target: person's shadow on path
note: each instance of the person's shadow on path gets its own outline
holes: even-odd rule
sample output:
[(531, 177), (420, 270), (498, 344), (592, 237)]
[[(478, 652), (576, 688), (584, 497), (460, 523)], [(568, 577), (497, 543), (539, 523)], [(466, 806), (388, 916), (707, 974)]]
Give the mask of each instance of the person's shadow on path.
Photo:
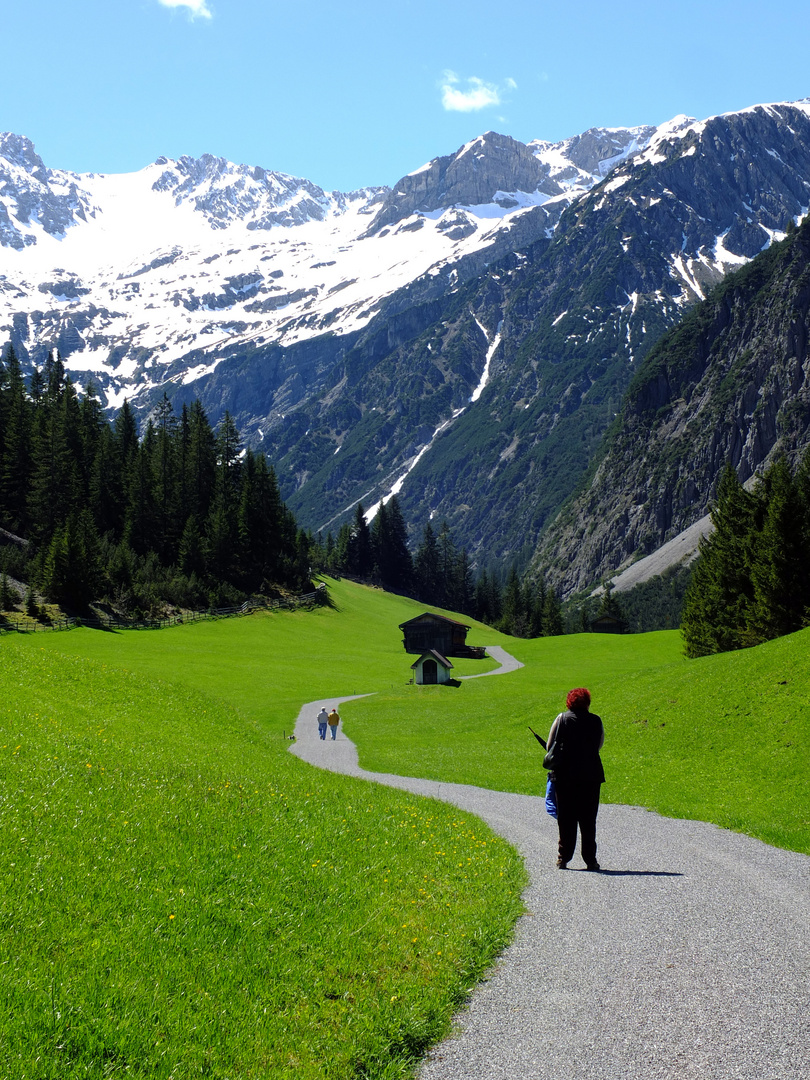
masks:
[[(616, 870), (602, 868), (596, 876), (634, 876), (645, 877), (649, 876), (666, 877), (676, 877), (685, 876), (680, 872), (658, 871)], [(588, 871), (586, 867), (568, 868), (573, 869), (577, 872), (585, 872), (592, 873), (592, 871)]]

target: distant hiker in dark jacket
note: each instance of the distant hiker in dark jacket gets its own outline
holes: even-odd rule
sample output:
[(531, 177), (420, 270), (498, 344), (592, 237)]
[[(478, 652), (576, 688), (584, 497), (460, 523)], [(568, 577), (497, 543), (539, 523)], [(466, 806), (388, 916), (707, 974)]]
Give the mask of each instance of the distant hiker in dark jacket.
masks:
[(328, 722), (330, 729), (333, 742), (336, 738), (340, 718), (337, 710), (333, 707), (328, 716)]
[(578, 827), (580, 832), (581, 854), (588, 870), (598, 871), (600, 867), (597, 860), (596, 827), (601, 784), (606, 780), (599, 752), (604, 742), (604, 728), (600, 717), (589, 711), (591, 700), (590, 692), (583, 687), (570, 690), (566, 700), (566, 710), (555, 718), (548, 737), (549, 752), (556, 746), (555, 757), (559, 762), (549, 776), (554, 780), (557, 797), (557, 818), (559, 834), (557, 867), (564, 870), (574, 854)]

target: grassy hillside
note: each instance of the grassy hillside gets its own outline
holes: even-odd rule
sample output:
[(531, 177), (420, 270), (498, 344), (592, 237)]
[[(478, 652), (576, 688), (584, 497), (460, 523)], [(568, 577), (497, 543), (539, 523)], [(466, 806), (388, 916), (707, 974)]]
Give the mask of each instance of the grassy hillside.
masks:
[[(538, 793), (543, 779), (538, 745), (528, 733), (528, 723), (543, 735), (572, 685), (588, 685), (607, 727), (605, 800), (646, 806), (670, 815), (708, 820), (796, 850), (810, 851), (810, 782), (806, 765), (810, 743), (810, 635), (807, 631), (749, 650), (687, 662), (678, 631), (623, 636), (581, 635), (535, 640), (512, 639), (479, 625), (468, 634), (471, 644), (501, 644), (527, 665), (511, 675), (463, 681), (459, 687), (419, 687), (409, 684), (411, 658), (403, 652), (398, 625), (423, 609), (416, 602), (342, 581), (329, 583), (334, 608), (191, 625), (157, 633), (102, 634), (88, 631), (38, 636), (41, 646), (88, 656), (199, 689), (223, 699), (269, 732), (289, 731), (303, 700), (377, 690), (376, 696), (343, 706), (347, 733), (358, 743), (361, 764), (368, 769), (472, 783), (504, 790)], [(476, 674), (496, 666), (491, 662), (455, 661), (455, 675)]]
[(704, 820), (753, 835), (776, 845), (810, 854), (810, 629), (753, 649), (690, 661), (684, 659), (678, 631), (623, 636), (591, 635), (509, 642), (506, 647), (527, 666), (506, 676), (466, 681), (458, 688), (410, 686), (344, 705), (346, 733), (358, 743), (363, 767), (527, 793), (539, 793), (544, 780), (540, 748), (528, 731), (528, 724), (545, 737), (571, 686), (584, 685), (592, 689), (594, 710), (602, 716), (606, 728), (604, 801), (646, 806), (667, 815)]
[[(412, 658), (406, 658), (398, 625), (425, 609), (417, 602), (345, 581), (331, 581), (330, 592), (334, 606), (288, 612), (261, 612), (245, 618), (187, 624), (158, 632), (101, 632), (82, 629), (70, 633), (37, 635), (37, 644), (48, 651), (87, 657), (199, 690), (237, 707), (241, 713), (273, 734), (290, 733), (301, 704), (310, 700), (376, 690), (408, 682)], [(497, 667), (495, 663), (462, 662), (462, 673)]]
[[(186, 630), (113, 636), (88, 632), (0, 638), (0, 843), (3, 887), (0, 903), (0, 1075), (22, 1080), (81, 1077), (394, 1077), (406, 1074), (416, 1054), (441, 1035), (470, 987), (510, 936), (525, 875), (514, 853), (475, 819), (450, 807), (313, 770), (291, 756), (275, 725), (264, 722), (260, 699), (230, 634), (243, 645), (268, 619), (210, 625), (191, 650)], [(195, 666), (209, 650), (207, 689), (223, 691), (218, 699), (194, 689)], [(272, 715), (291, 726), (279, 703), (294, 692), (282, 674)], [(172, 684), (143, 675), (151, 660), (177, 677)], [(226, 702), (245, 686), (245, 711)], [(86, 659), (103, 642), (107, 660)], [(266, 667), (273, 659), (259, 649), (252, 655)]]
[[(516, 641), (476, 626), (469, 635), (473, 644), (502, 644), (527, 665), (517, 673), (442, 687), (414, 687), (397, 625), (422, 609), (412, 602), (340, 581), (331, 585), (334, 608), (120, 634), (87, 631), (0, 638), (0, 839), (5, 887), (0, 899), (0, 978), (0, 1075), (42, 1080), (46, 1077), (387, 1077), (404, 1075), (416, 1053), (440, 1034), (469, 986), (510, 934), (523, 877), (515, 855), (474, 819), (436, 803), (313, 770), (288, 754), (286, 740), (302, 701), (374, 690), (377, 696), (344, 705), (347, 733), (358, 742), (365, 767), (533, 792), (541, 790), (541, 754), (526, 725), (546, 732), (570, 686), (588, 684), (607, 726), (605, 798), (717, 822), (810, 853), (808, 770), (810, 630), (743, 653), (685, 661), (677, 633)], [(459, 662), (455, 674), (477, 674), (493, 663)]]

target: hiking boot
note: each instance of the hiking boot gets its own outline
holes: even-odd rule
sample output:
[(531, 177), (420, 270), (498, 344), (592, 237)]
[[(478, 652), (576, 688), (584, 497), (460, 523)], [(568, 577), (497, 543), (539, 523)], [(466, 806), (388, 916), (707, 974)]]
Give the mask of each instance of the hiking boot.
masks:
[(586, 864), (586, 870), (594, 872), (599, 872), (601, 869), (599, 862), (594, 861), (594, 862)]
[(559, 869), (567, 869), (567, 863), (559, 858), (556, 863), (556, 867)]

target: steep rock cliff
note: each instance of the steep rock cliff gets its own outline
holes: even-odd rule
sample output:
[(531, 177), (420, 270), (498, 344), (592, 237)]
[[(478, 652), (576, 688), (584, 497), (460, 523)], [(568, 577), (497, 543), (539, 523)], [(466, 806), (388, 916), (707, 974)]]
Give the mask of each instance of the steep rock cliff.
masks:
[(807, 217), (798, 229), (725, 280), (672, 331), (666, 335), (650, 353), (630, 387), (620, 417), (606, 441), (603, 457), (587, 489), (566, 508), (543, 536), (534, 562), (549, 567), (556, 583), (568, 594), (611, 574), (636, 557), (648, 554), (707, 514), (719, 475), (727, 462), (733, 465), (743, 483), (767, 466), (776, 454), (785, 453), (795, 462), (810, 444), (810, 363), (807, 350), (810, 327), (810, 221)]

